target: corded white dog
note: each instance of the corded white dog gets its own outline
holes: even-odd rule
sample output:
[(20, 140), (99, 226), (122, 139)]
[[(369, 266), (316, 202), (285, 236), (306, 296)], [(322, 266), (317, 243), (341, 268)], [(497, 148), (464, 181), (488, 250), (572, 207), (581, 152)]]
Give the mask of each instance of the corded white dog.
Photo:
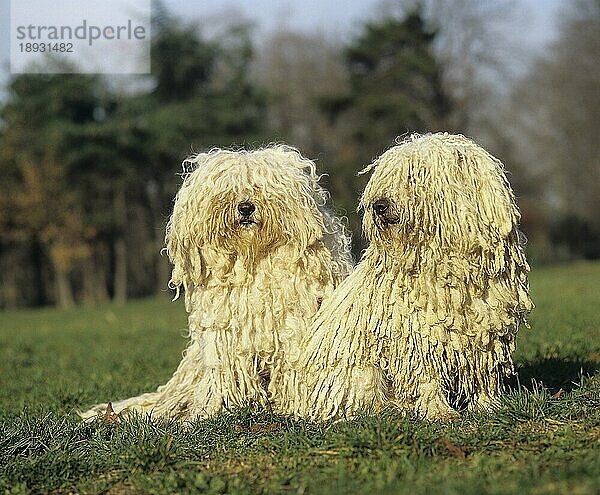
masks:
[(520, 217), (502, 163), (466, 137), (446, 134), (423, 135), (415, 135), (387, 151), (364, 171), (374, 171), (361, 199), (360, 206), (364, 211), (363, 229), (371, 243), (354, 271), (321, 307), (307, 336), (306, 349), (297, 366), (296, 387), (299, 394), (287, 394), (295, 401), (287, 408), (297, 415), (317, 419), (350, 417), (361, 411), (377, 411), (390, 406), (429, 419), (452, 419), (462, 408), (487, 409), (498, 400), (505, 377), (513, 372), (512, 354), (518, 330), (532, 306), (528, 293), (527, 264), (518, 227)]
[[(135, 411), (157, 416), (187, 419), (210, 416), (229, 407), (255, 403), (275, 408), (290, 400), (286, 395), (291, 388), (285, 381), (290, 364), (298, 358), (300, 343), (321, 302), (352, 269), (349, 239), (341, 222), (326, 209), (327, 192), (319, 186), (314, 163), (304, 158), (295, 150), (282, 145), (253, 151), (227, 151), (218, 149), (197, 155), (186, 163), (193, 168), (186, 173), (167, 227), (166, 238), (167, 254), (174, 265), (170, 285), (178, 294), (183, 287), (189, 320), (190, 343), (179, 366), (170, 380), (156, 391), (112, 404), (115, 413)], [(81, 415), (88, 419), (105, 412), (108, 404), (99, 404)]]

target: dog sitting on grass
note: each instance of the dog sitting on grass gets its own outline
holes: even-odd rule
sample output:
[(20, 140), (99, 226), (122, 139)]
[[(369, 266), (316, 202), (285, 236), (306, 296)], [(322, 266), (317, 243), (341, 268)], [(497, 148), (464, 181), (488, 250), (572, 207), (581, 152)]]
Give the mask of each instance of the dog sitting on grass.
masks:
[(504, 378), (513, 373), (512, 354), (519, 325), (526, 323), (526, 316), (532, 305), (528, 294), (527, 265), (518, 228), (520, 215), (500, 161), (464, 136), (441, 134), (415, 135), (387, 151), (363, 172), (374, 171), (361, 198), (360, 207), (364, 212), (363, 230), (371, 243), (356, 268), (319, 310), (297, 367), (296, 387), (299, 391), (290, 409), (297, 415), (317, 419), (351, 417), (361, 411), (377, 411), (390, 406), (432, 421), (457, 418), (461, 409), (485, 410), (496, 403), (501, 393)]
[[(232, 406), (242, 406), (252, 403), (277, 409), (279, 404), (290, 402), (285, 395), (291, 388), (284, 382), (291, 362), (298, 358), (300, 342), (321, 302), (352, 269), (349, 238), (341, 221), (330, 213), (325, 205), (329, 195), (318, 183), (314, 164), (289, 147), (276, 146), (254, 151), (229, 151), (217, 149), (195, 156), (186, 163), (193, 169), (186, 173), (167, 227), (166, 248), (173, 267), (170, 285), (176, 292), (176, 299), (183, 288), (189, 320), (190, 342), (179, 366), (170, 380), (156, 391), (114, 403), (114, 414), (134, 412), (186, 420), (214, 415)], [(81, 414), (85, 418), (92, 418), (107, 411), (108, 404), (100, 404)]]

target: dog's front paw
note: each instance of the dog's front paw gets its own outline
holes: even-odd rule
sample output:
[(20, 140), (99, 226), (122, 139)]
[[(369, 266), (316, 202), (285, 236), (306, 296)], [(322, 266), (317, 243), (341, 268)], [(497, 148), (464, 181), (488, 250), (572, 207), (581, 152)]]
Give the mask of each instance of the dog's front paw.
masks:
[(430, 421), (452, 421), (460, 419), (460, 414), (454, 409), (450, 405), (445, 397), (440, 393), (431, 393), (431, 389), (427, 391), (429, 392), (419, 397), (415, 405), (415, 413), (420, 417)]
[(497, 408), (500, 402), (499, 395), (496, 394), (492, 395), (485, 392), (479, 392), (469, 401), (468, 405), (468, 409), (471, 411), (484, 412), (493, 410)]
[(439, 403), (430, 403), (424, 412), (423, 417), (430, 421), (438, 421), (447, 422), (459, 420), (461, 417), (460, 413), (448, 405), (446, 405)]

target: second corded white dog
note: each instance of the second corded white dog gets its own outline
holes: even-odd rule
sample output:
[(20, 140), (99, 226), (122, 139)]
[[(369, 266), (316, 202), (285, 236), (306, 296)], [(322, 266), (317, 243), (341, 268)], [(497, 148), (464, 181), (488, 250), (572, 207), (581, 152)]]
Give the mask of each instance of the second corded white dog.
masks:
[(361, 411), (375, 412), (390, 407), (428, 419), (453, 419), (462, 408), (485, 409), (493, 406), (499, 398), (505, 377), (513, 372), (512, 354), (518, 329), (532, 306), (528, 293), (527, 264), (518, 227), (520, 217), (502, 163), (463, 135), (433, 134), (423, 136), (415, 135), (387, 151), (364, 171), (374, 171), (362, 196), (360, 205), (364, 212), (363, 229), (371, 243), (354, 271), (321, 307), (303, 345), (306, 349), (296, 368), (295, 385), (298, 394), (288, 394), (293, 400), (287, 409), (299, 416), (320, 419), (351, 417)]

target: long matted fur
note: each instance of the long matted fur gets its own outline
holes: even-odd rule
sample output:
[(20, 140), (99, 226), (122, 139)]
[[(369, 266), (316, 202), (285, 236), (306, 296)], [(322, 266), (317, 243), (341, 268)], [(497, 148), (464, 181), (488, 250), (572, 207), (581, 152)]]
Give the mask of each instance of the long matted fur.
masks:
[(316, 316), (304, 354), (299, 363), (296, 386), (301, 392), (290, 407), (297, 415), (320, 419), (351, 416), (362, 410), (378, 411), (386, 407), (394, 407), (428, 419), (448, 419), (457, 416), (460, 408), (487, 409), (499, 398), (504, 377), (514, 372), (511, 354), (514, 350), (517, 331), (532, 306), (528, 293), (527, 265), (518, 228), (520, 216), (501, 162), (464, 136), (441, 134), (415, 135), (387, 151), (365, 170), (374, 172), (361, 198), (360, 207), (364, 210), (363, 229), (371, 243), (355, 270), (323, 305)]
[[(285, 395), (290, 388), (284, 381), (289, 363), (297, 359), (301, 340), (321, 302), (352, 269), (349, 240), (341, 221), (326, 210), (327, 192), (319, 186), (314, 164), (289, 147), (275, 146), (254, 151), (229, 151), (217, 149), (196, 156), (183, 164), (190, 168), (177, 195), (166, 233), (167, 252), (173, 264), (170, 286), (178, 292), (184, 289), (186, 310), (189, 314), (190, 343), (179, 366), (170, 380), (156, 391), (114, 403), (115, 413), (134, 411), (159, 416), (190, 419), (212, 415), (232, 406), (256, 403), (277, 408), (279, 403), (290, 401)], [(81, 415), (88, 419), (105, 411), (108, 404), (99, 404)]]

